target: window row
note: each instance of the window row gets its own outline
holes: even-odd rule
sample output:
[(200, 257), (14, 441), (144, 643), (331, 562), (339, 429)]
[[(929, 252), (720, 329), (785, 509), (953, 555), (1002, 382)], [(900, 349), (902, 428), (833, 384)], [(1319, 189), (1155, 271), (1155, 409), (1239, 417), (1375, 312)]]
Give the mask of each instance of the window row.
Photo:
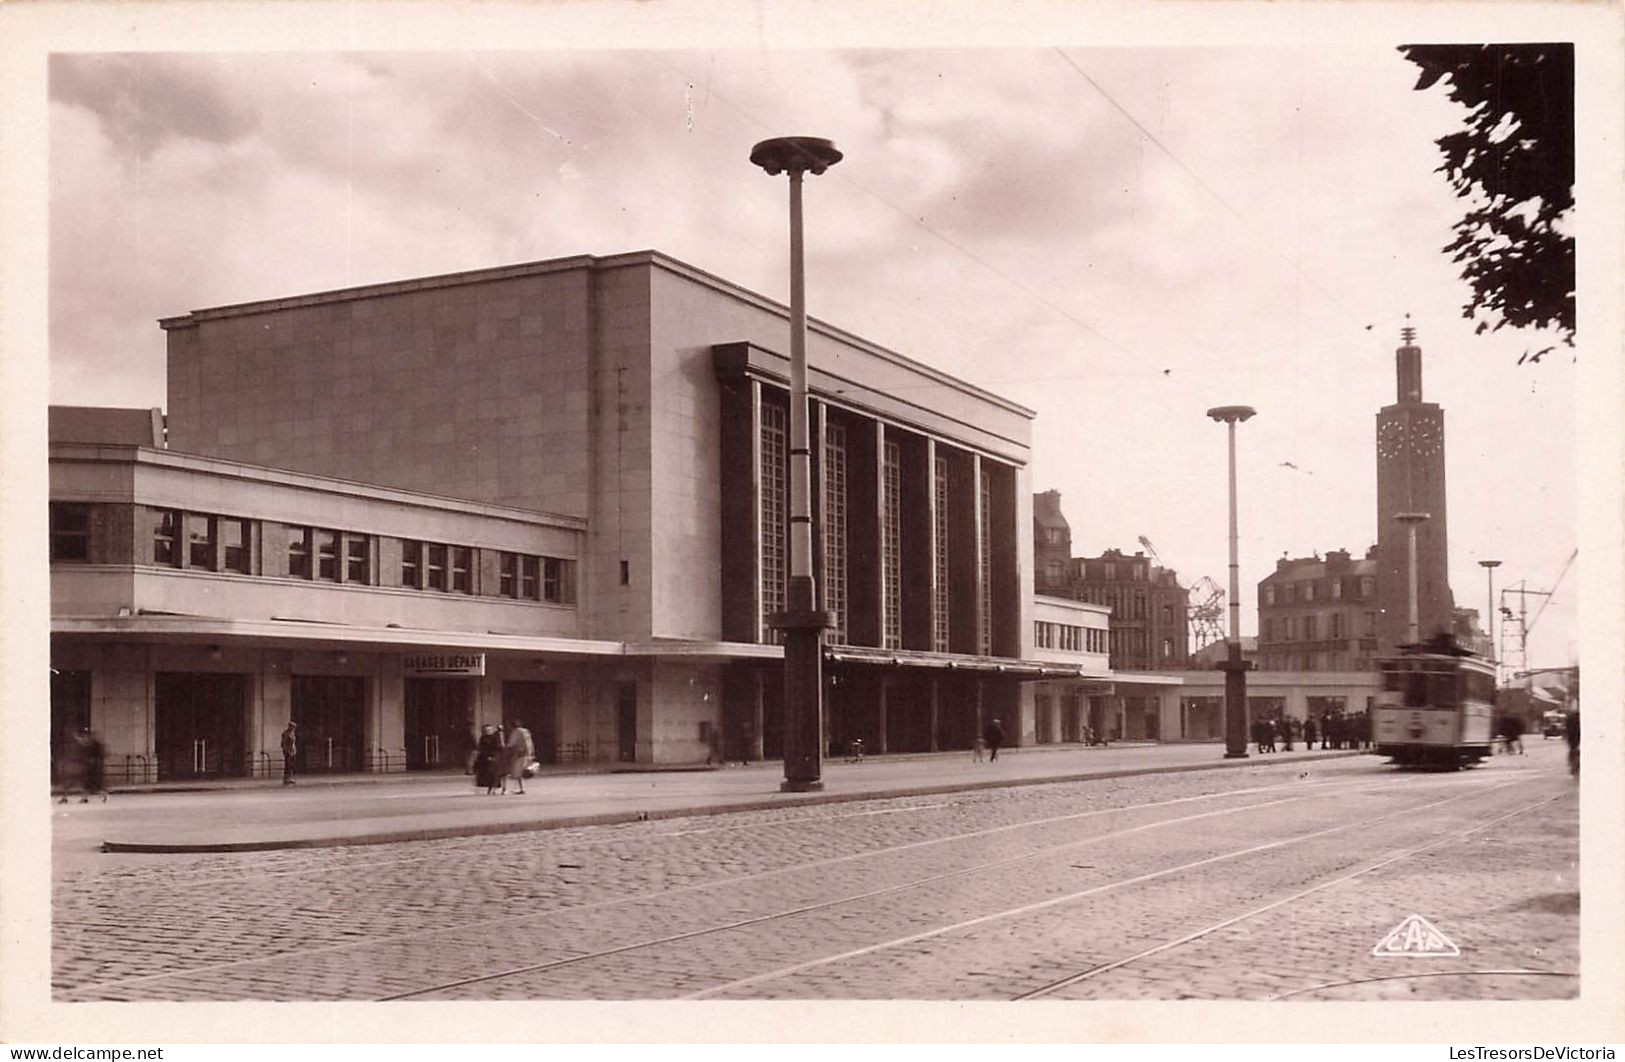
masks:
[[(1337, 640), (1353, 637), (1352, 616), (1338, 611), (1324, 616), (1317, 615), (1274, 617), (1264, 617), (1262, 624), (1262, 641), (1266, 643), (1302, 641), (1316, 641), (1322, 638)], [(1365, 611), (1362, 615), (1361, 634), (1368, 637), (1376, 634), (1377, 611)], [(1324, 617), (1326, 622), (1323, 628), (1321, 621)]]
[(1044, 621), (1035, 621), (1035, 647), (1080, 652), (1105, 653), (1108, 649), (1108, 631), (1104, 629), (1090, 628)]
[(1111, 561), (1098, 561), (1078, 559), (1074, 561), (1077, 579), (1091, 582), (1113, 582), (1121, 580), (1145, 583), (1148, 579), (1148, 567), (1146, 562), (1139, 560)]
[(1266, 583), (1262, 589), (1264, 605), (1304, 603), (1345, 600), (1345, 596), (1361, 600), (1369, 600), (1376, 595), (1376, 578), (1367, 576), (1333, 578), (1325, 581), (1306, 581), (1299, 583)]
[[(166, 567), (368, 586), (388, 586), (566, 604), (575, 603), (575, 562), (567, 559), (350, 531), (163, 508), (137, 507), (137, 532), (146, 545), (136, 553), (136, 562)], [(50, 503), (51, 561), (56, 562), (95, 562), (91, 529), (95, 507), (87, 503)], [(259, 535), (259, 564), (255, 565), (255, 534)]]

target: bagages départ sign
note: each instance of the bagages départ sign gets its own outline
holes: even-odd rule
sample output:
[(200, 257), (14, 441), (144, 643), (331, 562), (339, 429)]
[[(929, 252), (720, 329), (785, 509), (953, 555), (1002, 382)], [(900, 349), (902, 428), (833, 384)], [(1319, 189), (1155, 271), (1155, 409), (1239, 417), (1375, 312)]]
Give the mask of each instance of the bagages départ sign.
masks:
[(420, 653), (402, 655), (402, 672), (407, 675), (444, 675), (483, 676), (485, 672), (485, 653)]

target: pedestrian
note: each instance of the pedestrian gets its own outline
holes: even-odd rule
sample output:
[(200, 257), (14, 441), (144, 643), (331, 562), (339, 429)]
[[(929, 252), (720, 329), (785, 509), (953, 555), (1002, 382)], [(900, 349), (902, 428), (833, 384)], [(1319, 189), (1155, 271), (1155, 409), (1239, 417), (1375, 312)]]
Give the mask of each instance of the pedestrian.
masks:
[(76, 740), (81, 750), (81, 759), (83, 767), (81, 803), (87, 803), (91, 795), (99, 794), (104, 803), (107, 799), (104, 782), (105, 749), (99, 737), (87, 728), (79, 730)]
[(995, 718), (990, 720), (984, 729), (983, 737), (989, 750), (989, 761), (992, 762), (997, 760), (999, 750), (1004, 741), (1004, 732), (1000, 720)]
[(1522, 734), (1523, 728), (1521, 717), (1515, 713), (1510, 713), (1502, 718), (1501, 733), (1504, 743), (1504, 750), (1507, 754), (1511, 754), (1515, 751), (1519, 754), (1523, 754)]
[(85, 749), (77, 732), (63, 744), (57, 767), (61, 791), (58, 803), (67, 803), (71, 794), (77, 790), (82, 791), (84, 785), (86, 768), (85, 757)]
[(486, 795), (493, 795), (497, 790), (500, 782), (499, 763), (503, 754), (503, 746), (494, 724), (485, 724), (475, 745), (473, 761), (474, 785), (485, 789)]
[(517, 719), (510, 722), (504, 760), (505, 769), (502, 784), (502, 794), (506, 794), (506, 783), (508, 778), (512, 778), (517, 786), (517, 791), (522, 796), (525, 792), (523, 781), (534, 759), (534, 745), (529, 731)]
[(1284, 751), (1293, 751), (1293, 739), (1292, 726), (1293, 720), (1284, 716), (1278, 722), (1278, 730), (1281, 736)]
[(1304, 721), (1303, 728), (1303, 737), (1306, 750), (1312, 750), (1317, 737), (1317, 726), (1314, 718), (1311, 716)]
[(296, 763), (298, 750), (297, 737), (297, 723), (290, 721), (281, 736), (281, 749), (284, 762), (283, 785), (291, 785), (295, 783)]
[(1565, 714), (1565, 726), (1564, 735), (1568, 748), (1568, 757), (1571, 774), (1577, 778), (1580, 771), (1580, 753), (1581, 731), (1579, 710), (1570, 708)]

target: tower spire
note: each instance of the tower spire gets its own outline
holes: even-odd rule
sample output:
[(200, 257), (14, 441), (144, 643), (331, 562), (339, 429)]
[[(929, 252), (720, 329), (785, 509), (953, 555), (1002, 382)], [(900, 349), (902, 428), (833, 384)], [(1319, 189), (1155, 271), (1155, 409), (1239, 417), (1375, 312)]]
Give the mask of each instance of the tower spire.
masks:
[(1396, 352), (1397, 401), (1401, 403), (1418, 403), (1422, 401), (1421, 350), (1415, 344), (1416, 329), (1409, 323), (1411, 315), (1407, 312), (1405, 316), (1407, 322), (1401, 329), (1402, 344)]

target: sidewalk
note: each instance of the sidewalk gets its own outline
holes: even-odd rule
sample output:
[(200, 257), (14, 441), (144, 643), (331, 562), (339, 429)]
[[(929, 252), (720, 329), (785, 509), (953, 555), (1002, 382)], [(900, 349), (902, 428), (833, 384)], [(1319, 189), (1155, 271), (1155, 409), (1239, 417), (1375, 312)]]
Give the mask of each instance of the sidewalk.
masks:
[(825, 760), (822, 793), (779, 793), (782, 765), (776, 762), (696, 771), (589, 773), (566, 769), (531, 778), (524, 795), (488, 796), (463, 774), (348, 776), (304, 780), (291, 788), (260, 780), (223, 782), (205, 792), (157, 787), (149, 792), (116, 794), (109, 803), (55, 805), (54, 840), (62, 848), (127, 853), (223, 852), (360, 845), (517, 832), (1037, 784), (1188, 771), (1255, 767), (1361, 755), (1350, 751), (1282, 752), (1226, 761), (1221, 743), (1097, 747), (1045, 746), (1004, 750), (998, 762), (973, 762), (967, 752), (869, 758), (864, 763)]

